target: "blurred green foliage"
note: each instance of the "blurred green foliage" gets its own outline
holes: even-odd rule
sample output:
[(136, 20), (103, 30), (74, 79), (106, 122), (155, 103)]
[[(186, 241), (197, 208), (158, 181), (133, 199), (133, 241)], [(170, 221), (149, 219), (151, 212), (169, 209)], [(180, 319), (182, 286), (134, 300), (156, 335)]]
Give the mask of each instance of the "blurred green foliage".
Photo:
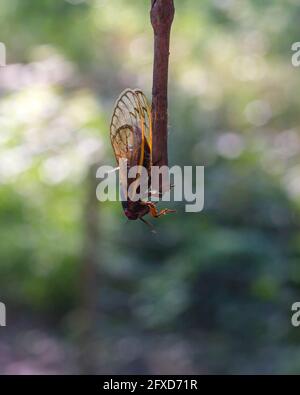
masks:
[[(100, 203), (96, 201), (95, 164), (114, 164), (108, 129), (114, 100), (125, 87), (140, 87), (150, 96), (152, 80), (152, 30), (149, 20), (149, 1), (131, 0), (43, 0), (39, 1), (1, 0), (0, 39), (7, 47), (7, 66), (0, 71), (0, 300), (6, 303), (13, 318), (0, 345), (10, 344), (0, 362), (0, 372), (82, 372), (89, 366), (102, 373), (300, 373), (299, 330), (290, 325), (290, 307), (299, 297), (300, 278), (299, 259), (300, 159), (299, 104), (300, 70), (291, 65), (291, 44), (300, 40), (298, 24), (300, 7), (297, 1), (177, 0), (171, 43), (169, 104), (170, 122), (169, 132), (170, 165), (205, 165), (205, 209), (197, 214), (184, 213), (184, 204), (176, 203), (177, 214), (154, 222), (158, 233), (154, 235), (141, 223), (127, 223), (118, 203)], [(49, 362), (42, 359), (48, 348), (62, 350)], [(55, 348), (47, 335), (58, 339)], [(85, 314), (93, 318), (84, 321)]]

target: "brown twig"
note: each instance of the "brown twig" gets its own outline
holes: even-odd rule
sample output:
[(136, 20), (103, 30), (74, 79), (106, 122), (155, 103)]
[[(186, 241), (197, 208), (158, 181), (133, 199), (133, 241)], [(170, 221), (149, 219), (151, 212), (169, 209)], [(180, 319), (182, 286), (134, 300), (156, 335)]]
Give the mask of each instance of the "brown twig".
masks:
[(173, 0), (151, 0), (151, 10), (150, 15), (154, 33), (154, 54), (153, 77), (152, 100), (152, 114), (153, 136), (153, 164), (159, 166), (168, 165), (168, 91), (168, 73), (169, 57), (170, 33), (175, 11)]

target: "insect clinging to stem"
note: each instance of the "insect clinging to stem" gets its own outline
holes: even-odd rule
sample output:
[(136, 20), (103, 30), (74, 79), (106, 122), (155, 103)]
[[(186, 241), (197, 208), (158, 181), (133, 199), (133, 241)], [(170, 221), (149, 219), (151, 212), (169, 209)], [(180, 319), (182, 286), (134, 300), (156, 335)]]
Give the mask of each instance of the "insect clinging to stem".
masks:
[[(114, 108), (110, 128), (110, 136), (112, 145), (118, 166), (120, 167), (120, 161), (123, 159), (127, 160), (127, 173), (134, 166), (140, 166), (147, 170), (148, 178), (148, 186), (151, 185), (152, 147), (152, 124), (151, 109), (145, 96), (141, 90), (137, 90), (125, 89), (118, 98)], [(123, 210), (126, 216), (129, 220), (135, 220), (139, 219), (144, 222), (148, 223), (142, 218), (149, 213), (152, 217), (157, 218), (169, 213), (175, 212), (175, 210), (165, 209), (158, 211), (154, 202), (149, 201), (149, 194), (147, 200), (137, 199), (132, 200), (126, 193), (127, 199), (122, 201)], [(127, 191), (122, 191), (127, 192), (131, 185), (137, 181), (140, 176), (139, 172), (135, 178), (128, 178), (122, 187), (122, 178), (120, 184), (121, 189), (126, 185)]]

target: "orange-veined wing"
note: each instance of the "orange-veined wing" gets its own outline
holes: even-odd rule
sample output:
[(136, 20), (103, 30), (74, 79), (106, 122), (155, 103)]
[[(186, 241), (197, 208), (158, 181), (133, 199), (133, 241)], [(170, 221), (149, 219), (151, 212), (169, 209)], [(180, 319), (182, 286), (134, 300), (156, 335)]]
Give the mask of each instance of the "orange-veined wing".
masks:
[(116, 102), (110, 126), (110, 132), (111, 142), (113, 147), (117, 162), (119, 162), (120, 158), (126, 158), (131, 166), (136, 165), (143, 165), (144, 157), (145, 145), (149, 145), (151, 153), (152, 143), (152, 133), (151, 112), (150, 107), (144, 94), (139, 90), (126, 89), (126, 90), (122, 92)]

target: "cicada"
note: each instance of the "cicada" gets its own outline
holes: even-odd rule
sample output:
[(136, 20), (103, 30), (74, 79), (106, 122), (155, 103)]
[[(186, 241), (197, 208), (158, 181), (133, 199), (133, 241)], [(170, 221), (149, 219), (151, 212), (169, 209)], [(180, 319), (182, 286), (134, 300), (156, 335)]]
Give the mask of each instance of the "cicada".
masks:
[[(152, 122), (151, 109), (145, 96), (141, 90), (136, 90), (127, 89), (121, 93), (116, 102), (113, 113), (110, 128), (110, 136), (112, 145), (118, 166), (120, 169), (120, 163), (122, 159), (127, 161), (127, 176), (130, 169), (134, 166), (142, 166), (148, 173), (149, 192), (151, 183), (152, 149)], [(158, 211), (154, 202), (149, 201), (151, 192), (145, 199), (140, 198), (136, 200), (131, 198), (126, 193), (126, 200), (122, 199), (122, 204), (125, 215), (130, 220), (135, 220), (139, 219), (147, 223), (143, 218), (147, 213), (156, 218), (175, 211), (167, 209)], [(120, 188), (130, 188), (139, 178), (141, 174), (137, 173), (136, 178), (128, 178), (122, 184), (122, 178), (120, 181)], [(123, 190), (123, 196), (126, 191)]]

